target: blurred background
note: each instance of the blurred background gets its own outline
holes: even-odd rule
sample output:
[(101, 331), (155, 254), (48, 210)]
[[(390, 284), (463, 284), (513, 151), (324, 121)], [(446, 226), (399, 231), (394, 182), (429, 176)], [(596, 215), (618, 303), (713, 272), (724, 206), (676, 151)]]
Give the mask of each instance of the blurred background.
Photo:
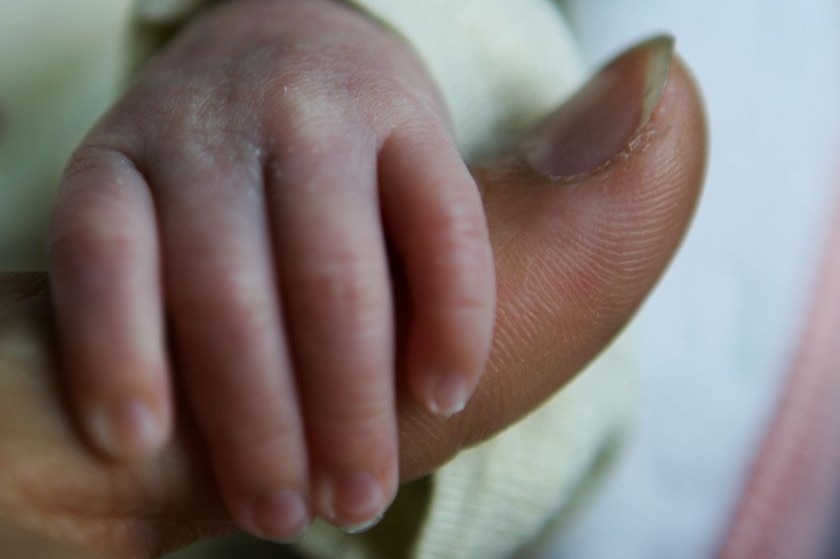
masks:
[(124, 46), (128, 16), (133, 0), (113, 0), (106, 2), (90, 0), (55, 1), (51, 0), (0, 0), (0, 159), (0, 270), (25, 270), (42, 269), (44, 265), (42, 234), (48, 217), (48, 206), (43, 199), (49, 199), (56, 186), (56, 179), (65, 161), (92, 123), (115, 94), (122, 80), (121, 70), (126, 54)]

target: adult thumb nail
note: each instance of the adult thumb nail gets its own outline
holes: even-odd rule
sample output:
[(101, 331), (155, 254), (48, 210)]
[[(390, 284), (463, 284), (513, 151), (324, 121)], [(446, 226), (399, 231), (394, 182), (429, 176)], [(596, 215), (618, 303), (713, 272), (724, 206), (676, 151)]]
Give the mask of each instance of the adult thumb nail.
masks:
[(601, 169), (630, 148), (650, 119), (660, 100), (668, 82), (673, 55), (674, 39), (666, 35), (652, 38), (628, 50), (609, 63), (592, 78), (557, 111), (548, 117), (524, 142), (522, 147), (525, 160), (539, 172), (554, 178), (561, 178), (594, 172)]

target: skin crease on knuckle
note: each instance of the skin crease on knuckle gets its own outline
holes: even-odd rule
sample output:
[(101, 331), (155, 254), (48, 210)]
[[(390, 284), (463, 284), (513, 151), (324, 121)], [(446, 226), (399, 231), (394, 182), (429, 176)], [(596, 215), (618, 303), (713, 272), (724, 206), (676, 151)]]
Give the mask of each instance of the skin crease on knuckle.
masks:
[[(108, 190), (77, 188), (63, 194), (63, 203), (55, 214), (48, 238), (48, 250), (52, 264), (61, 273), (86, 282), (107, 286), (107, 282), (124, 262), (135, 260), (139, 250), (131, 225), (133, 221), (123, 218), (129, 209), (116, 190)], [(100, 170), (100, 163), (82, 163), (87, 172)], [(114, 186), (121, 187), (122, 178), (117, 175), (113, 180)], [(83, 173), (77, 169), (71, 173)]]
[[(447, 121), (448, 117), (445, 104), (419, 60), (402, 38), (360, 13), (343, 5), (335, 5), (333, 10), (317, 9), (316, 2), (290, 9), (277, 2), (277, 6), (262, 6), (256, 10), (242, 10), (238, 15), (226, 14), (219, 20), (244, 18), (248, 20), (239, 29), (248, 28), (253, 38), (241, 41), (236, 62), (237, 81), (257, 85), (245, 93), (260, 96), (260, 101), (270, 120), (275, 109), (286, 110), (285, 104), (296, 97), (305, 101), (320, 97), (342, 100), (366, 113), (365, 118), (382, 136), (402, 122), (405, 115), (415, 114), (421, 108), (426, 115)], [(312, 34), (317, 26), (340, 29), (344, 32), (330, 34)], [(190, 41), (200, 45), (207, 40), (195, 32)], [(279, 30), (275, 21), (283, 22)]]

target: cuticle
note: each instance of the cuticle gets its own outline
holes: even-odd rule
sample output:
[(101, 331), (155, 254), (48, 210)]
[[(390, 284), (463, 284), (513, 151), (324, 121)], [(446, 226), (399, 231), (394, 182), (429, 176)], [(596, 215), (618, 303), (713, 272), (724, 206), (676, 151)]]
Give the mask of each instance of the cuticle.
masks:
[(633, 154), (648, 147), (657, 135), (657, 127), (654, 122), (656, 115), (660, 110), (666, 97), (668, 85), (671, 77), (664, 85), (659, 100), (649, 116), (630, 137), (622, 149), (599, 165), (594, 168), (568, 175), (552, 175), (539, 170), (528, 161), (524, 153), (520, 152), (513, 157), (516, 164), (526, 173), (539, 180), (549, 180), (554, 185), (572, 183), (587, 179), (605, 173), (619, 161), (627, 159)]
[[(670, 36), (667, 64), (664, 74), (664, 79), (656, 86), (655, 93), (650, 97), (653, 101), (652, 106), (646, 107), (647, 99), (643, 100), (642, 120), (620, 150), (595, 167), (567, 175), (553, 175), (538, 168), (529, 161), (525, 149), (518, 150), (512, 157), (514, 161), (526, 174), (543, 181), (549, 180), (553, 185), (571, 183), (587, 179), (606, 172), (620, 161), (627, 159), (633, 154), (648, 147), (657, 135), (656, 116), (662, 109), (668, 97), (668, 91), (671, 83), (675, 61), (674, 48), (674, 39)], [(653, 66), (648, 66), (649, 73)]]

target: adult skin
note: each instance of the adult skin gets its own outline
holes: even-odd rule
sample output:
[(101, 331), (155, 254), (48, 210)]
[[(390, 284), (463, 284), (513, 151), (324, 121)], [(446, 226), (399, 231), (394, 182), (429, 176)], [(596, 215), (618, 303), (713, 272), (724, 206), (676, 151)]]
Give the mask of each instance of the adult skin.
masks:
[[(628, 321), (662, 273), (683, 237), (697, 201), (705, 166), (706, 130), (699, 93), (682, 63), (676, 60), (651, 117), (625, 141), (626, 149), (594, 170), (558, 180), (536, 170), (519, 153), (472, 169), (481, 186), (496, 259), (499, 301), (494, 345), (487, 373), (465, 412), (444, 421), (415, 406), (407, 395), (400, 402), (401, 479), (406, 482), (433, 471), (463, 448), (487, 438), (517, 420), (552, 395), (599, 353)], [(103, 557), (152, 558), (206, 537), (224, 534), (233, 529), (214, 487), (202, 443), (183, 413), (177, 438), (157, 459), (138, 465), (122, 465), (105, 460), (84, 445), (70, 421), (57, 381), (47, 280), (44, 274), (0, 274), (0, 527), (0, 556), (36, 557), (34, 549), (54, 541), (72, 557), (77, 551)], [(613, 77), (622, 78), (613, 95), (587, 85), (580, 96), (600, 95), (600, 103), (642, 102), (648, 91), (639, 85), (639, 55), (631, 52), (614, 63)], [(580, 113), (587, 103), (579, 96), (550, 117), (541, 135), (560, 145), (604, 118)], [(552, 152), (541, 154), (543, 171)]]

